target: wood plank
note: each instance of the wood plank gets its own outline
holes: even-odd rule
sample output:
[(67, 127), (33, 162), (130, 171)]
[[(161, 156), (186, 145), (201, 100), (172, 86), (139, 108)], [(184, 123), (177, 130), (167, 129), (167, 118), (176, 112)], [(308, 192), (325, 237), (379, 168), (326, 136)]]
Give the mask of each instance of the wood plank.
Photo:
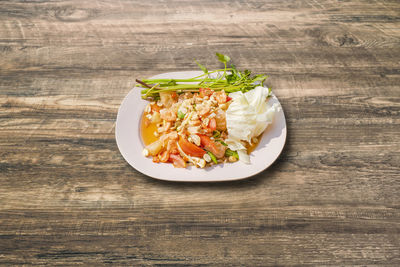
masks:
[[(400, 116), (400, 5), (398, 1), (336, 1), (332, 0), (268, 1), (211, 1), (163, 0), (141, 1), (22, 1), (14, 0), (0, 2), (0, 265), (70, 265), (75, 264), (232, 266), (365, 265), (400, 266), (400, 183)], [(228, 53), (238, 67), (269, 75), (268, 84), (281, 101), (287, 119), (288, 139), (282, 155), (268, 170), (247, 180), (225, 183), (186, 184), (156, 181), (132, 169), (120, 155), (114, 139), (115, 120), (121, 100), (133, 88), (135, 78), (147, 77), (164, 72), (197, 69), (194, 58), (211, 68), (220, 67), (214, 57), (215, 52)]]

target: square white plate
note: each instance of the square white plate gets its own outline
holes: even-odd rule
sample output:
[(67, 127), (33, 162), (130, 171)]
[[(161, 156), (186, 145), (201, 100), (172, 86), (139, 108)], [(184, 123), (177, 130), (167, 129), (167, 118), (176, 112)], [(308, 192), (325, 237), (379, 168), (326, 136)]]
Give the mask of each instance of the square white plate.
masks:
[[(139, 88), (133, 88), (124, 99), (119, 109), (117, 117), (115, 134), (118, 147), (122, 155), (127, 162), (138, 171), (148, 176), (158, 179), (171, 181), (194, 182), (211, 182), (237, 180), (247, 178), (257, 174), (269, 167), (279, 156), (284, 146), (287, 134), (285, 117), (282, 109), (276, 113), (273, 124), (269, 125), (263, 134), (260, 142), (256, 148), (250, 155), (251, 164), (245, 164), (240, 162), (221, 164), (202, 169), (191, 166), (185, 169), (181, 168), (174, 168), (172, 164), (164, 163), (153, 163), (151, 157), (143, 157), (142, 152), (144, 145), (141, 138), (140, 127), (140, 121), (145, 107), (149, 102), (142, 99)], [(187, 71), (183, 72), (173, 72), (160, 74), (150, 78), (174, 78), (178, 79), (191, 78), (203, 74), (199, 71)], [(274, 95), (267, 100), (269, 105), (280, 102)]]

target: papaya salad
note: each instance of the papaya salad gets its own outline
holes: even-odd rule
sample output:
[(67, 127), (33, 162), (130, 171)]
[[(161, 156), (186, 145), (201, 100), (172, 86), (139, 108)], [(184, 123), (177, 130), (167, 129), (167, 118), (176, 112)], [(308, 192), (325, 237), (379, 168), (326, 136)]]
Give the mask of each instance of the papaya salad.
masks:
[(136, 80), (141, 91), (142, 98), (149, 101), (143, 113), (141, 128), (142, 136), (145, 146), (142, 153), (146, 157), (151, 157), (154, 163), (172, 163), (174, 167), (183, 168), (191, 165), (201, 168), (223, 163), (240, 161), (246, 163), (250, 163), (249, 153), (256, 147), (264, 130), (272, 123), (274, 115), (280, 108), (275, 105), (268, 105), (268, 99), (271, 95), (271, 90), (263, 85), (267, 75), (251, 75), (250, 70), (240, 71), (232, 64), (228, 67), (229, 57), (218, 53), (217, 57), (224, 65), (224, 69), (209, 71), (202, 65), (196, 62), (204, 74), (190, 79), (150, 79)]

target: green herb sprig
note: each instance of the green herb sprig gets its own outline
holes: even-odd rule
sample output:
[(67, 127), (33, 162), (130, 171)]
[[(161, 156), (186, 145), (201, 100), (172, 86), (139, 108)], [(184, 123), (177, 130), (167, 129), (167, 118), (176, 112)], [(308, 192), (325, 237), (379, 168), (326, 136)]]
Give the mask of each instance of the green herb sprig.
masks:
[(199, 92), (199, 88), (209, 88), (215, 91), (219, 91), (223, 90), (227, 93), (235, 92), (239, 91), (246, 92), (253, 89), (260, 84), (262, 85), (267, 78), (267, 76), (262, 74), (252, 75), (250, 70), (238, 71), (233, 63), (228, 65), (231, 59), (227, 56), (216, 52), (217, 59), (224, 64), (224, 69), (220, 69), (209, 71), (206, 67), (195, 61), (196, 63), (203, 72), (203, 74), (189, 79), (141, 79), (143, 80), (136, 79), (137, 87), (141, 88), (141, 94), (143, 99), (159, 99), (159, 93), (164, 92), (174, 92), (178, 93), (189, 92)]

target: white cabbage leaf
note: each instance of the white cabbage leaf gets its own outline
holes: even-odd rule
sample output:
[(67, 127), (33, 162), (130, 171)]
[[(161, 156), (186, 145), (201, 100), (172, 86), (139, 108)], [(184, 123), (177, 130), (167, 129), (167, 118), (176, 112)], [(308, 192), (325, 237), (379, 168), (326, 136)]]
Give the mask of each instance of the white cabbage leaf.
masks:
[(269, 89), (265, 87), (259, 86), (254, 89), (244, 93), (240, 91), (229, 94), (229, 95), (233, 100), (226, 112), (226, 118), (228, 134), (228, 137), (225, 141), (230, 149), (238, 152), (239, 160), (248, 164), (250, 163), (250, 159), (242, 140), (251, 143), (251, 139), (258, 136), (263, 133), (267, 126), (273, 122), (274, 115), (281, 108), (277, 103), (269, 107), (266, 100), (269, 94)]

